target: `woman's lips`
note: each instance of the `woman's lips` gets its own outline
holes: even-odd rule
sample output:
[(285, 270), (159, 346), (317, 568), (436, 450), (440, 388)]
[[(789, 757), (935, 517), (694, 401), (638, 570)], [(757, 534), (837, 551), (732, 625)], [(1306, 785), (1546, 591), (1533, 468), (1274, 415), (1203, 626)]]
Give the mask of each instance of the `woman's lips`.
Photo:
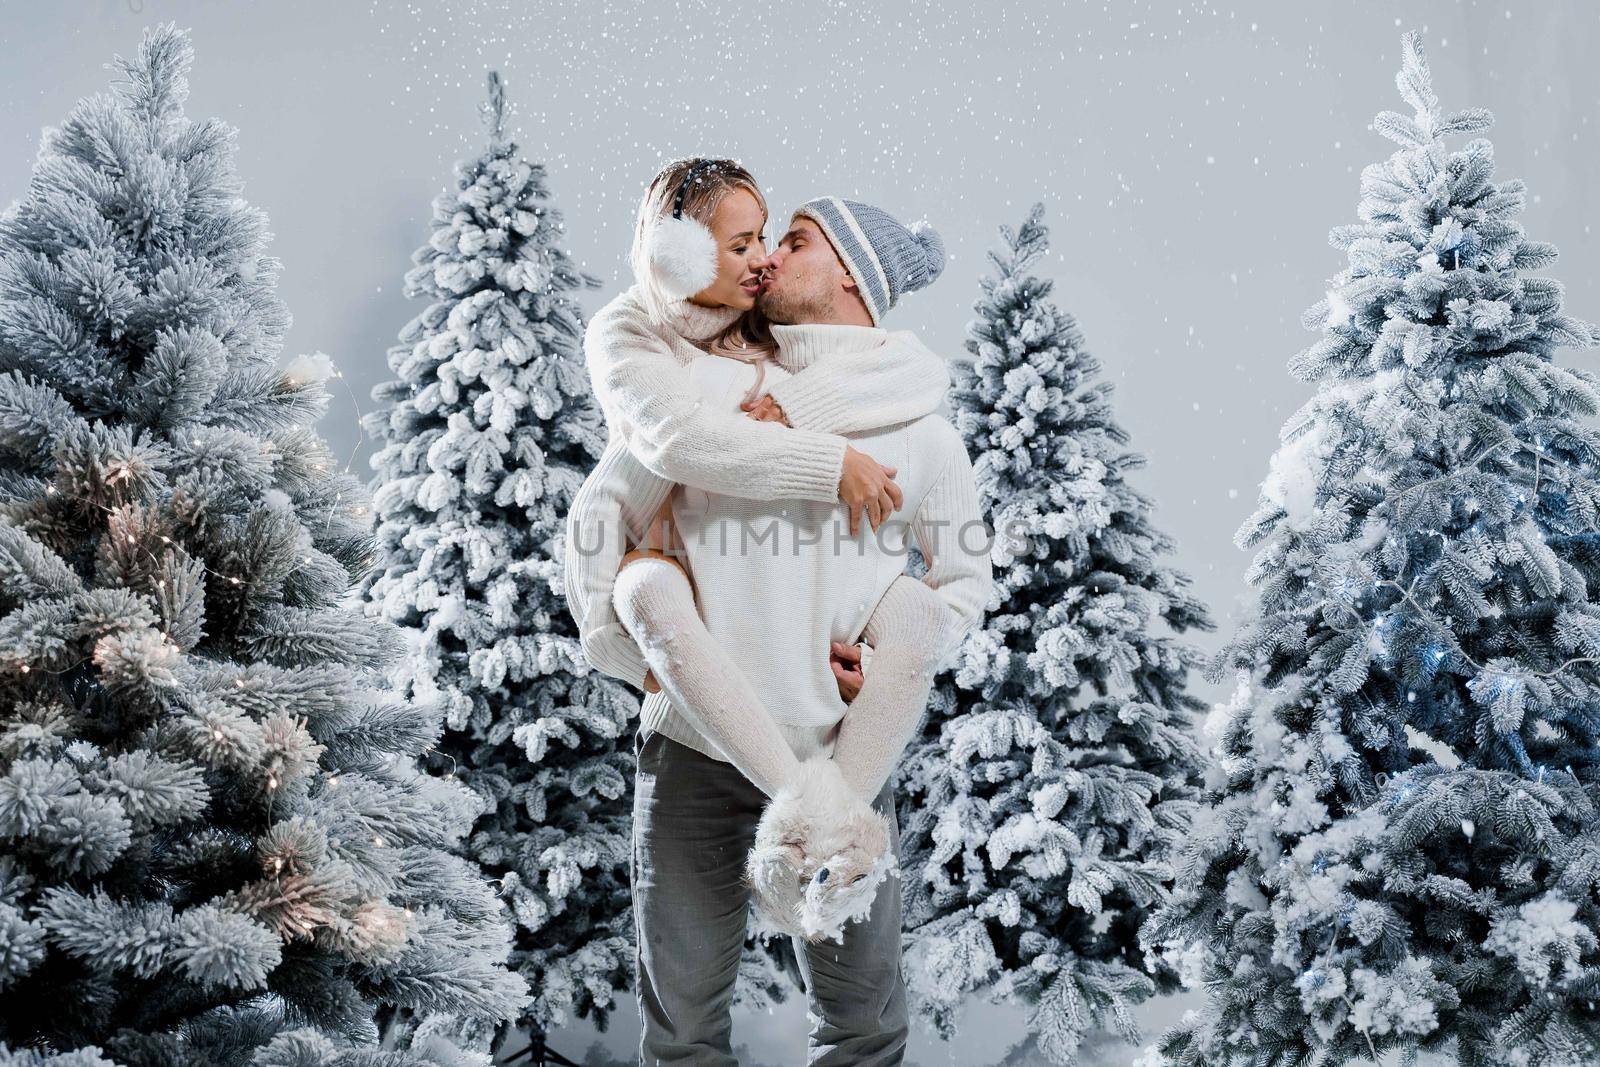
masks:
[(741, 283), (741, 289), (750, 294), (755, 295), (759, 290), (761, 286), (759, 279), (754, 279), (747, 282)]

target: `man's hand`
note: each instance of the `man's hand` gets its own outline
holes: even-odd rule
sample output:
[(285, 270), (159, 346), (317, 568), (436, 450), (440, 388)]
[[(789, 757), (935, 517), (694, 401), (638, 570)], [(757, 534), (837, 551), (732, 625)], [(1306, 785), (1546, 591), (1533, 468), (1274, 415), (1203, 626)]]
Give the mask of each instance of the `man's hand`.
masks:
[(873, 530), (877, 530), (885, 517), (903, 505), (903, 494), (893, 479), (897, 468), (883, 465), (865, 453), (847, 445), (839, 487), (839, 500), (849, 508), (850, 516), (849, 528), (852, 538), (858, 535), (861, 512), (866, 512)]
[(859, 693), (864, 679), (861, 663), (860, 645), (831, 641), (830, 666), (836, 679), (840, 695), (845, 703), (850, 704)]
[(742, 401), (740, 407), (745, 410), (747, 415), (758, 420), (778, 422), (786, 426), (792, 426), (779, 403), (768, 394), (764, 394), (755, 401)]

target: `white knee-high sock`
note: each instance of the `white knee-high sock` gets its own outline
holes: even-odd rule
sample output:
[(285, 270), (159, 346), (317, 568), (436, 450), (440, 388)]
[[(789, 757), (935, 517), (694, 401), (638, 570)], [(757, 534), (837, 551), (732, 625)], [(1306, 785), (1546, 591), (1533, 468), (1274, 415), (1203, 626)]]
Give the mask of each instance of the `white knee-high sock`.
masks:
[(933, 681), (954, 633), (952, 611), (933, 588), (908, 575), (895, 579), (863, 627), (862, 638), (874, 649), (869, 663), (864, 667), (862, 687), (847, 709), (836, 737), (833, 758), (854, 792), (871, 803), (893, 771), (924, 715)]
[(743, 672), (708, 631), (695, 606), (693, 588), (680, 568), (667, 560), (646, 557), (626, 564), (618, 574), (612, 599), (619, 619), (634, 637), (662, 690), (694, 727), (713, 742), (748, 779), (770, 797), (798, 779), (800, 762)]

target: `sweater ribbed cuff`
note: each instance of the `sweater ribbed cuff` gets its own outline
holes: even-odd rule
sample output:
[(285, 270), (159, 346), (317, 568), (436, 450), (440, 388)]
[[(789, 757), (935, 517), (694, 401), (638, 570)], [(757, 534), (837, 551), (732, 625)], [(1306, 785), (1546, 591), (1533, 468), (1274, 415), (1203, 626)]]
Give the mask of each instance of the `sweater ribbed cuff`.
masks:
[(641, 706), (640, 724), (646, 732), (658, 732), (720, 762), (731, 762), (727, 755), (712, 741), (704, 736), (682, 716), (678, 714), (663, 691), (647, 695)]
[(612, 623), (597, 631), (592, 631), (583, 643), (583, 651), (591, 666), (602, 673), (631, 685), (640, 691), (644, 690), (644, 678), (650, 668), (637, 643), (619, 623)]
[(838, 383), (814, 373), (798, 374), (772, 383), (767, 391), (782, 408), (785, 416), (792, 427), (822, 433), (837, 434), (848, 425), (847, 419), (851, 412), (850, 406), (839, 393)]
[(936, 591), (914, 576), (904, 573), (895, 577), (867, 619), (862, 632), (862, 639), (872, 645), (877, 646), (890, 639), (903, 644), (923, 644), (941, 662), (959, 631), (959, 621), (956, 614)]
[[(664, 692), (648, 694), (641, 706), (640, 725), (647, 732), (659, 732), (720, 762), (732, 762), (726, 753), (712, 740), (700, 732), (685, 716), (678, 712)], [(824, 726), (787, 723), (779, 720), (778, 727), (797, 760), (832, 757), (839, 729), (837, 723)]]
[(848, 443), (844, 438), (835, 435), (795, 429), (789, 432), (790, 455), (787, 463), (775, 476), (777, 491), (772, 499), (798, 498), (832, 503), (838, 500), (844, 459)]

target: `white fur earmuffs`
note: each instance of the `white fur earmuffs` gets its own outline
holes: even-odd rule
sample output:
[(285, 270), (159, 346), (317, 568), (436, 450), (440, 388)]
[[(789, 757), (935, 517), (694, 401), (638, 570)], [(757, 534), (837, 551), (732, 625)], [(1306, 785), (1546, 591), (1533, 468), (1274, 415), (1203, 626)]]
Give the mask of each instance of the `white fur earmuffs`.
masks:
[(656, 221), (648, 234), (647, 255), (649, 267), (660, 290), (671, 299), (684, 299), (704, 289), (715, 281), (718, 267), (716, 241), (708, 227), (698, 220), (680, 215), (666, 215)]
[(689, 166), (678, 183), (670, 212), (656, 219), (646, 237), (645, 247), (647, 267), (657, 288), (671, 300), (686, 299), (715, 282), (718, 271), (718, 256), (715, 238), (707, 224), (684, 214), (685, 199), (691, 185), (699, 185), (706, 171), (721, 170), (720, 160), (701, 158)]

